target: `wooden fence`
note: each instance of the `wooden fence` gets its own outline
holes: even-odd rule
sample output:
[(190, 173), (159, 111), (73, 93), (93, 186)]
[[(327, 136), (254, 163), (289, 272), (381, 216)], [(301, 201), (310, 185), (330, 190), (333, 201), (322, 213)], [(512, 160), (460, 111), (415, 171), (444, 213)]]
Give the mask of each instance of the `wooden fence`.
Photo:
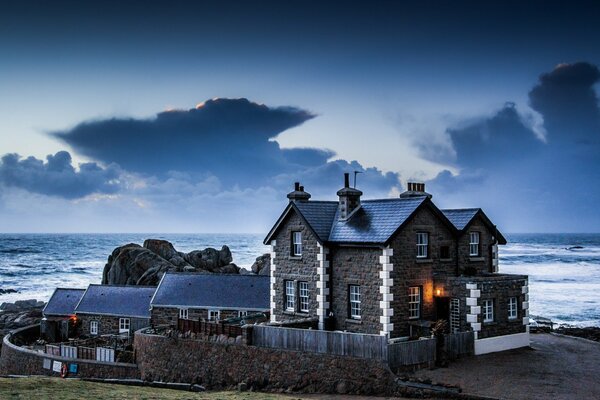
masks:
[(277, 327), (258, 325), (253, 327), (252, 344), (261, 347), (286, 349), (291, 350), (312, 352), (372, 359), (387, 360), (388, 348), (388, 340), (385, 336), (350, 333)]
[(231, 337), (243, 336), (243, 328), (238, 325), (231, 325), (215, 322), (200, 321), (194, 320), (178, 319), (177, 330), (181, 332), (190, 332), (203, 334), (208, 336), (217, 335), (224, 335)]
[(436, 338), (427, 338), (429, 339), (424, 339), (400, 342), (390, 343), (388, 347), (388, 365), (393, 369), (414, 365), (434, 362), (436, 358)]
[[(93, 360), (107, 362), (121, 362), (136, 363), (133, 351), (115, 350), (114, 348), (97, 346), (94, 347), (71, 345), (60, 343), (56, 345), (49, 344), (45, 345), (45, 353), (49, 355), (60, 356), (67, 358), (87, 360)], [(77, 344), (75, 341), (73, 344)]]
[(473, 332), (458, 332), (460, 333), (449, 334), (445, 335), (444, 342), (445, 340), (445, 349), (449, 358), (454, 359), (464, 355), (470, 355), (474, 354), (474, 336)]

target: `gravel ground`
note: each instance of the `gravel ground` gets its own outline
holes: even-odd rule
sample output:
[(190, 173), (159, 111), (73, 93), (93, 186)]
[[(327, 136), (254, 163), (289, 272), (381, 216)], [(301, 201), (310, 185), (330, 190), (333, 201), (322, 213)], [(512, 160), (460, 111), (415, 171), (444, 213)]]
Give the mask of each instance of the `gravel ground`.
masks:
[(420, 378), (429, 378), (435, 382), (442, 382), (460, 386), (464, 393), (503, 399), (600, 399), (600, 344), (583, 339), (553, 334), (531, 334), (531, 347), (475, 357), (469, 357), (452, 362), (449, 368), (418, 371), (415, 375)]

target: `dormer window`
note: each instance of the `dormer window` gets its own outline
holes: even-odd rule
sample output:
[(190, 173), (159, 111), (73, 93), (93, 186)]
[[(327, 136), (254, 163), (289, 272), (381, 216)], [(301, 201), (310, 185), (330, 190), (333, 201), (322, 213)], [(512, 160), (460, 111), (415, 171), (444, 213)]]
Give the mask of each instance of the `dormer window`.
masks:
[(417, 235), (417, 258), (422, 258), (424, 259), (428, 257), (428, 233), (426, 232), (418, 232)]
[(470, 242), (469, 247), (470, 245), (470, 250), (469, 254), (471, 257), (475, 257), (479, 256), (479, 251), (480, 237), (479, 232), (470, 232)]
[(302, 256), (302, 233), (298, 231), (294, 232), (292, 232), (292, 256), (298, 257)]

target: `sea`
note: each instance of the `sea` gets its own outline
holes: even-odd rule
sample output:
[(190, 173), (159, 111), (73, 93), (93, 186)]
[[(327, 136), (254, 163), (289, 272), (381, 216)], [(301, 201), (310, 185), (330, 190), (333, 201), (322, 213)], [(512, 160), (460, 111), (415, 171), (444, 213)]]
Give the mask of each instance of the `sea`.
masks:
[[(116, 247), (129, 243), (142, 244), (146, 238), (164, 239), (170, 241), (178, 251), (187, 252), (208, 247), (220, 249), (222, 245), (228, 245), (238, 266), (249, 269), (256, 257), (269, 251), (262, 243), (263, 235), (248, 234), (143, 234), (0, 234), (0, 289), (16, 289), (18, 293), (0, 294), (0, 303), (34, 298), (46, 302), (56, 287), (84, 288), (91, 283), (100, 283), (103, 269), (108, 257)], [(600, 234), (511, 234), (506, 236), (509, 243), (499, 249), (499, 272), (529, 275), (530, 314), (546, 317), (560, 324), (575, 326), (600, 326)]]

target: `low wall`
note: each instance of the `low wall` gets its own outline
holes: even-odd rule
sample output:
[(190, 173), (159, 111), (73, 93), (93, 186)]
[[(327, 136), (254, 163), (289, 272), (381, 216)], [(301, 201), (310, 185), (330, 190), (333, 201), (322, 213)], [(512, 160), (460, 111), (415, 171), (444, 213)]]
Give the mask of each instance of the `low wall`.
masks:
[(395, 376), (384, 361), (361, 359), (352, 357), (256, 347), (239, 344), (226, 344), (145, 334), (138, 331), (135, 335), (134, 347), (136, 351), (138, 364), (142, 380), (193, 383), (200, 384), (210, 389), (228, 388), (243, 382), (250, 388), (266, 390), (288, 389), (301, 392), (371, 394), (392, 395), (396, 392)]
[(530, 344), (530, 337), (528, 332), (515, 334), (474, 340), (474, 354), (479, 355), (497, 352), (529, 346)]
[(50, 360), (48, 365), (52, 365), (53, 361), (70, 364), (77, 364), (78, 370), (77, 374), (69, 374), (69, 376), (87, 378), (140, 378), (140, 373), (136, 364), (112, 363), (101, 362), (90, 360), (73, 359), (41, 353), (15, 345), (10, 340), (19, 340), (19, 336), (30, 337), (33, 335), (39, 336), (39, 325), (34, 325), (14, 331), (4, 337), (3, 342), (0, 359), (0, 375), (40, 375), (59, 376), (60, 374), (44, 367), (44, 360)]

